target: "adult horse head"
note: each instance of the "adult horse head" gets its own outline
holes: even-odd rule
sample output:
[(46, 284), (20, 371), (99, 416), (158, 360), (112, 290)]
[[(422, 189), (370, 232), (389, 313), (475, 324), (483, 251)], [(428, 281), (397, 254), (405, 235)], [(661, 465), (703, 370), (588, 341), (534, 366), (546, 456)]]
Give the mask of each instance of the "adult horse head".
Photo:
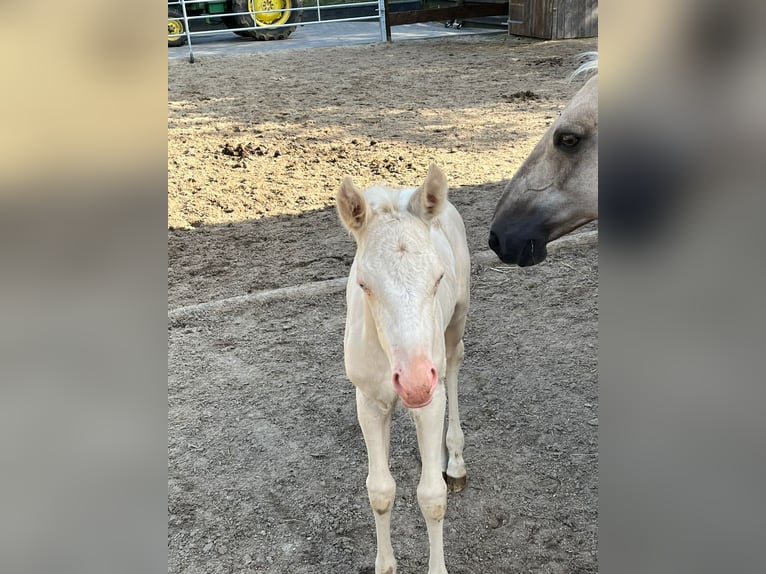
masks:
[[(547, 254), (547, 243), (556, 239), (589, 222), (598, 218), (598, 76), (595, 75), (586, 82), (549, 128), (508, 184), (497, 205), (490, 229), (489, 246), (503, 262), (526, 266), (534, 265), (544, 260)], [(575, 74), (597, 69), (597, 60), (591, 60), (579, 68)]]

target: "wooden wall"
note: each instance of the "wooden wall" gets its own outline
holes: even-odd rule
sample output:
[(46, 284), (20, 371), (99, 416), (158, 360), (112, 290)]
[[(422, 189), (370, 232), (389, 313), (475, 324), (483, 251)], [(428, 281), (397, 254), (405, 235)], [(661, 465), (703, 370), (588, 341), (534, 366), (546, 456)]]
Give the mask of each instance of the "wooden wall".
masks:
[(510, 24), (508, 31), (512, 34), (547, 39), (556, 39), (594, 37), (598, 35), (598, 0), (510, 0), (509, 20), (521, 22)]

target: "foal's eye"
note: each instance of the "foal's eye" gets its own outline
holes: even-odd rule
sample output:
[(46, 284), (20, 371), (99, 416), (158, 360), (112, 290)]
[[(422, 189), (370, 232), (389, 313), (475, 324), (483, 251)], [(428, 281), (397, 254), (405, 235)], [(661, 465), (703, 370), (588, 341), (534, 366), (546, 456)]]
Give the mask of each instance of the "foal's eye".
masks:
[(438, 287), (440, 283), (444, 276), (444, 273), (442, 273), (436, 281), (435, 283), (435, 287)]
[(362, 282), (358, 282), (359, 287), (367, 294), (371, 293), (370, 292), (370, 290), (366, 285), (366, 284)]
[(572, 151), (577, 147), (580, 142), (582, 138), (574, 133), (561, 133), (556, 135), (555, 141), (555, 145), (568, 151)]

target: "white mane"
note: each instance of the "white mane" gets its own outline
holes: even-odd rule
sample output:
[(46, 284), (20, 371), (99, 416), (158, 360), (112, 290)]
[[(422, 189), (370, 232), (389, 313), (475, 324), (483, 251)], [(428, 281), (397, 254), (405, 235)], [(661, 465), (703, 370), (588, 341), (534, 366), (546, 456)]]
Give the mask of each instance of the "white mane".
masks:
[(570, 82), (579, 75), (590, 72), (598, 72), (598, 52), (593, 51), (591, 52), (586, 52), (578, 55), (578, 60), (582, 61), (581, 65), (572, 73), (569, 79)]

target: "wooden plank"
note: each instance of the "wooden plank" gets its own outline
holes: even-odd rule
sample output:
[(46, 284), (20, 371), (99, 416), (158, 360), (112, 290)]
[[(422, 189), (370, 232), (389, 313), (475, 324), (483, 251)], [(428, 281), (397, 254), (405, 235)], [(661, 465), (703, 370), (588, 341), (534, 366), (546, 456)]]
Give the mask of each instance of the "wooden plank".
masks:
[(584, 17), (585, 21), (583, 32), (586, 37), (593, 37), (598, 36), (598, 0), (588, 0), (586, 4)]
[(580, 38), (597, 36), (597, 0), (556, 0), (557, 4), (555, 7), (554, 16), (555, 23), (552, 38), (559, 39)]
[(563, 28), (564, 34), (563, 38), (573, 38), (582, 37), (583, 33), (584, 19), (584, 11), (586, 0), (568, 0), (572, 6), (572, 9), (564, 13), (564, 24)]
[(521, 24), (512, 23), (509, 28), (509, 33), (517, 35), (531, 37), (537, 37), (537, 33), (535, 28), (537, 20), (536, 17), (537, 4), (538, 0), (518, 0), (519, 2), (515, 15), (512, 19), (517, 21), (520, 20)]
[(512, 23), (509, 28), (509, 32), (516, 35), (539, 38), (551, 39), (553, 0), (517, 0), (517, 4), (512, 4), (512, 15), (509, 19), (516, 21), (521, 21), (521, 23)]
[(509, 19), (520, 23), (510, 23), (509, 28), (509, 33), (517, 35), (548, 39), (578, 38), (598, 36), (598, 0), (510, 0)]
[(530, 0), (518, 0), (515, 2), (511, 0), (509, 11), (509, 20), (513, 21), (509, 24), (509, 33), (515, 35), (526, 36), (530, 36), (530, 29), (529, 14)]
[(511, 0), (509, 2), (509, 12), (508, 16), (509, 20), (509, 33), (518, 34), (518, 32), (514, 32), (511, 28), (515, 27), (518, 29), (523, 27), (525, 23), (525, 8), (526, 4), (523, 2)]
[(452, 7), (421, 10), (394, 12), (390, 12), (386, 21), (392, 26), (424, 22), (442, 21), (446, 21), (454, 19), (463, 19), (476, 17), (495, 16), (501, 16), (509, 14), (509, 5), (507, 2), (497, 3), (467, 4)]
[(562, 8), (558, 15), (559, 19), (558, 38), (571, 38), (572, 30), (571, 30), (574, 20), (577, 18), (578, 10), (582, 0), (567, 0), (561, 2)]
[(533, 0), (535, 9), (534, 12), (534, 26), (532, 30), (534, 37), (548, 39), (553, 38), (553, 28), (554, 24), (553, 11), (553, 0)]

